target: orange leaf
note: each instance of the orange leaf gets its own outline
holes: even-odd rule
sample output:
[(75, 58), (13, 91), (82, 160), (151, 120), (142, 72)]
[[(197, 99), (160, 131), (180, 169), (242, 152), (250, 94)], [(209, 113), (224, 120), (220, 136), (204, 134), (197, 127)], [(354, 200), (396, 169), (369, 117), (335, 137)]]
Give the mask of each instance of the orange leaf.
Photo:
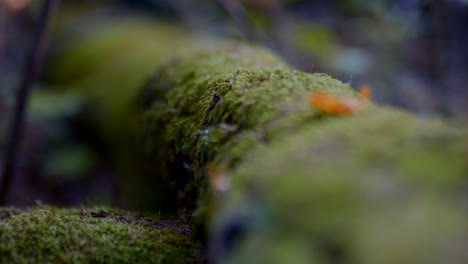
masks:
[(309, 97), (309, 104), (314, 107), (321, 112), (332, 114), (342, 115), (345, 114), (349, 114), (351, 111), (346, 104), (343, 103), (342, 100), (335, 95), (325, 92), (320, 91), (313, 94)]
[(364, 84), (359, 87), (359, 92), (362, 98), (367, 100), (371, 100), (370, 99), (372, 95), (372, 91), (370, 86)]
[(352, 114), (362, 110), (371, 96), (371, 88), (367, 85), (362, 85), (359, 89), (360, 97), (352, 96), (348, 96), (340, 97), (334, 94), (327, 92), (323, 91), (319, 91), (312, 94), (309, 98), (309, 104), (315, 108), (319, 111), (324, 113), (336, 115), (343, 115)]

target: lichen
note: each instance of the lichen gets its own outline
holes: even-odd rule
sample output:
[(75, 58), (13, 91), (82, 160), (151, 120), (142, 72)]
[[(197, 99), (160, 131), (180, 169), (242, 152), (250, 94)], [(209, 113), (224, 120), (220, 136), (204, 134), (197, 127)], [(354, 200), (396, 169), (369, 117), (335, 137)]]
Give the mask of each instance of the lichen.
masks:
[(173, 220), (166, 220), (154, 215), (131, 214), (124, 211), (106, 208), (88, 208), (84, 213), (78, 208), (60, 209), (52, 207), (38, 207), (25, 210), (11, 208), (0, 208), (0, 263), (7, 263), (197, 263), (203, 261), (198, 254), (199, 246), (193, 242), (187, 230), (189, 229), (186, 224)]

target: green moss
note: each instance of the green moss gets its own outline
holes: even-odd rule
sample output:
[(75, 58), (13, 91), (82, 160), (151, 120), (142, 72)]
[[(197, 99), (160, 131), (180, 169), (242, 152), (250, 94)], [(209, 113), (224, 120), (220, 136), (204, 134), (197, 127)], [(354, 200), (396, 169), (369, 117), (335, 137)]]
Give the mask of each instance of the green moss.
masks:
[(212, 231), (213, 237), (217, 237), (232, 225), (238, 215), (245, 214), (247, 208), (249, 222), (239, 223), (250, 233), (239, 240), (233, 255), (234, 263), (284, 263), (285, 257), (302, 259), (301, 263), (328, 263), (332, 262), (357, 263), (465, 263), (467, 259), (463, 249), (468, 242), (466, 235), (468, 216), (464, 202), (468, 180), (468, 164), (466, 160), (468, 131), (454, 128), (446, 123), (436, 120), (422, 120), (392, 109), (376, 108), (354, 116), (331, 119), (322, 122), (319, 126), (311, 123), (285, 137), (273, 139), (269, 146), (250, 153), (248, 160), (231, 173), (232, 189), (218, 205)]
[(338, 42), (332, 30), (326, 28), (322, 25), (312, 24), (307, 24), (297, 25), (293, 34), (293, 41), (298, 48), (309, 53), (310, 54), (315, 55), (318, 59), (326, 61), (330, 59), (330, 57), (335, 55), (339, 50)]
[(163, 220), (155, 216), (147, 217), (118, 210), (98, 208), (88, 209), (87, 214), (82, 216), (79, 209), (59, 209), (51, 207), (25, 209), (21, 210), (10, 208), (0, 208), (0, 263), (169, 263), (196, 262), (201, 261), (196, 252), (198, 248), (187, 234), (185, 225), (174, 220)]
[(150, 93), (155, 100), (143, 103), (142, 137), (146, 139), (146, 148), (150, 156), (154, 158), (160, 177), (168, 182), (173, 181), (176, 174), (171, 172), (171, 167), (176, 166), (177, 161), (186, 162), (193, 170), (195, 179), (203, 179), (205, 175), (204, 168), (209, 161), (224, 169), (229, 169), (238, 164), (252, 149), (269, 141), (274, 134), (291, 129), (297, 129), (296, 125), (306, 120), (320, 119), (319, 115), (307, 104), (307, 97), (314, 91), (325, 89), (338, 94), (354, 94), (349, 86), (322, 74), (307, 74), (289, 68), (281, 61), (267, 51), (240, 43), (235, 44), (231, 43), (209, 52), (200, 52), (162, 67), (155, 75), (154, 79), (147, 85), (141, 97), (146, 99)]
[[(463, 204), (464, 189), (467, 183), (468, 167), (466, 160), (468, 134), (466, 129), (455, 128), (440, 120), (421, 119), (401, 111), (370, 104), (364, 111), (348, 116), (323, 115), (309, 105), (306, 98), (315, 91), (323, 90), (340, 95), (353, 96), (354, 92), (349, 86), (323, 74), (306, 74), (289, 68), (263, 50), (241, 44), (226, 47), (177, 60), (158, 71), (153, 81), (145, 88), (143, 95), (153, 94), (152, 100), (142, 101), (142, 131), (148, 154), (154, 158), (154, 165), (165, 182), (177, 181), (174, 168), (183, 167), (190, 178), (186, 194), (194, 204), (198, 194), (197, 214), (201, 214), (203, 223), (208, 223), (214, 259), (224, 260), (228, 259), (234, 263), (281, 263), (293, 261), (297, 263), (409, 263), (466, 262), (461, 245), (466, 245), (467, 214)], [(223, 176), (229, 183), (227, 192), (212, 179), (206, 188), (204, 179)], [(207, 163), (219, 169), (221, 174), (206, 176)]]

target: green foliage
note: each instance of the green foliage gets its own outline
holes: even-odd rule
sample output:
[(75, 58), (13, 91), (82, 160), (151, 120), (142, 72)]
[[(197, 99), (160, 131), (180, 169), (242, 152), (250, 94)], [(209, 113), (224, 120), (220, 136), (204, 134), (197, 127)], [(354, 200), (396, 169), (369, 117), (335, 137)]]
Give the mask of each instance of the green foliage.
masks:
[(31, 101), (29, 102), (28, 109), (29, 113), (33, 118), (42, 119), (50, 119), (67, 117), (75, 115), (81, 110), (82, 106), (82, 100), (79, 96), (72, 94), (53, 92), (45, 90), (34, 90), (31, 96)]
[(95, 155), (92, 151), (85, 147), (80, 145), (67, 145), (50, 152), (46, 158), (44, 166), (45, 173), (50, 176), (56, 178), (64, 179), (65, 178), (71, 178), (79, 176), (87, 175), (87, 173), (92, 167), (96, 163), (96, 159)]
[[(62, 93), (71, 98), (77, 97), (81, 99), (82, 104), (80, 120), (93, 129), (101, 145), (105, 147), (107, 157), (100, 157), (112, 161), (112, 166), (116, 169), (122, 188), (130, 206), (134, 208), (155, 209), (167, 208), (171, 205), (158, 204), (159, 200), (155, 198), (153, 187), (159, 185), (148, 177), (144, 177), (145, 173), (144, 159), (137, 146), (133, 129), (135, 105), (133, 99), (138, 90), (151, 75), (157, 65), (171, 54), (180, 49), (188, 38), (187, 31), (180, 27), (142, 18), (129, 17), (106, 21), (85, 22), (80, 34), (70, 37), (69, 31), (65, 31), (66, 40), (60, 38), (60, 33), (56, 40), (65, 47), (58, 50), (51, 59), (47, 71), (47, 81), (48, 85), (62, 88)], [(67, 158), (66, 163), (82, 163), (75, 154), (73, 161)], [(60, 169), (58, 165), (50, 164), (49, 168)], [(35, 101), (41, 101), (39, 96)]]

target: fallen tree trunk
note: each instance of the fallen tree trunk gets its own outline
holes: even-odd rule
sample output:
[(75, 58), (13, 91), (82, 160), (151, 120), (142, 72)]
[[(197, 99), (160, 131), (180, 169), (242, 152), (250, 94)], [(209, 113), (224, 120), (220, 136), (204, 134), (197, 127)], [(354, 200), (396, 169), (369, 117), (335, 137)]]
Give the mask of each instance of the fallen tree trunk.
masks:
[(196, 209), (200, 222), (208, 225), (212, 258), (218, 262), (239, 263), (438, 263), (442, 262), (463, 263), (468, 260), (466, 253), (468, 220), (466, 206), (468, 132), (438, 119), (420, 118), (400, 110), (369, 105), (361, 111), (348, 115), (327, 115), (308, 104), (308, 97), (316, 91), (324, 91), (337, 97), (358, 98), (350, 86), (323, 74), (307, 74), (290, 68), (267, 51), (244, 44), (228, 44), (218, 49), (181, 58), (160, 67), (141, 95), (141, 134), (161, 184), (174, 183), (185, 205)]

